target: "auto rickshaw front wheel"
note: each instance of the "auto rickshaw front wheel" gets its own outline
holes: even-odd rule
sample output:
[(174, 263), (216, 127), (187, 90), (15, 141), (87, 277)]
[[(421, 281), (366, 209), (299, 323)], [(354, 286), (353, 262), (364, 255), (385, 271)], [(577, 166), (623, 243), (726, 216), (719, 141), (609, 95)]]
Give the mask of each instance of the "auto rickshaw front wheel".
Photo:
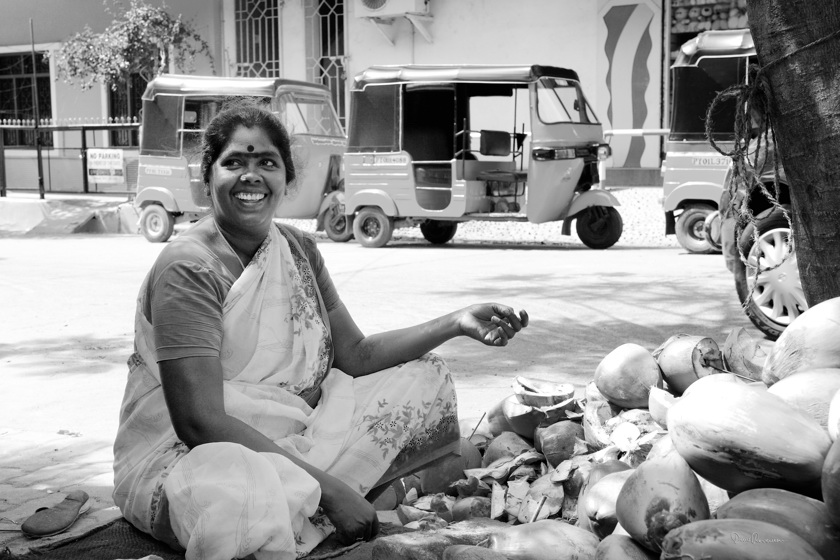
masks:
[(445, 244), (453, 238), (457, 230), (458, 222), (451, 221), (429, 220), (420, 224), (420, 229), (423, 236), (426, 240), (433, 244)]
[(141, 212), (139, 223), (141, 231), (145, 238), (150, 242), (155, 243), (159, 243), (167, 241), (172, 235), (174, 231), (175, 220), (173, 216), (161, 206), (157, 204), (149, 204)]
[(393, 219), (385, 215), (383, 211), (377, 207), (366, 207), (361, 210), (353, 220), (353, 230), (355, 237), (363, 247), (376, 248), (386, 245), (390, 241), (393, 231)]
[(593, 249), (606, 249), (614, 245), (619, 239), (623, 231), (623, 221), (619, 213), (615, 208), (607, 206), (591, 206), (582, 211), (578, 216), (575, 221), (577, 235), (586, 246)]
[(708, 254), (718, 251), (706, 238), (704, 231), (704, 224), (707, 217), (715, 211), (714, 206), (703, 204), (689, 204), (683, 211), (677, 219), (675, 233), (678, 241), (680, 245), (691, 253), (702, 254)]

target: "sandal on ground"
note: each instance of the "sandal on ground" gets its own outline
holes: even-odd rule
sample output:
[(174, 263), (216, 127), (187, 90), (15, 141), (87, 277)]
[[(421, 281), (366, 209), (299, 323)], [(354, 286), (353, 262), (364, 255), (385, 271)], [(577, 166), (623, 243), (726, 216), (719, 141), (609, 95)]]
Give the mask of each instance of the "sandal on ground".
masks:
[(63, 532), (70, 528), (79, 516), (89, 509), (89, 495), (85, 492), (78, 489), (67, 494), (63, 501), (49, 508), (40, 508), (21, 525), (21, 530), (27, 537), (36, 538), (49, 537)]

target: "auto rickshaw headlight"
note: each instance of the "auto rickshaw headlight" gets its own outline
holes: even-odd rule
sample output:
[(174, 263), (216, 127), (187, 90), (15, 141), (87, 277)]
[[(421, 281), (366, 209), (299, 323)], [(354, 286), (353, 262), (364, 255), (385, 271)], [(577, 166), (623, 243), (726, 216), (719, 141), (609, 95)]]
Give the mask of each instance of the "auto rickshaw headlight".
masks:
[(573, 148), (536, 148), (532, 150), (532, 156), (535, 161), (559, 160), (568, 159), (576, 159), (576, 150)]
[(603, 144), (598, 146), (597, 152), (597, 156), (599, 161), (603, 161), (607, 159), (611, 156), (611, 149), (609, 145)]

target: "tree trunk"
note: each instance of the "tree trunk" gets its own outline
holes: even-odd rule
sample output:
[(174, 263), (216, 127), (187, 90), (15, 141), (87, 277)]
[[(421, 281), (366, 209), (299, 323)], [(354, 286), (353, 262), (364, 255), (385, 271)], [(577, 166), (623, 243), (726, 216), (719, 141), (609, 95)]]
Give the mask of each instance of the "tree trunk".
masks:
[(840, 3), (835, 0), (748, 0), (749, 25), (756, 47), (760, 66), (765, 67), (772, 93), (769, 112), (775, 128), (778, 150), (791, 186), (792, 216), (796, 254), (805, 296), (810, 306), (830, 298), (840, 296), (840, 63), (840, 35), (836, 35), (816, 45), (803, 47), (840, 31)]

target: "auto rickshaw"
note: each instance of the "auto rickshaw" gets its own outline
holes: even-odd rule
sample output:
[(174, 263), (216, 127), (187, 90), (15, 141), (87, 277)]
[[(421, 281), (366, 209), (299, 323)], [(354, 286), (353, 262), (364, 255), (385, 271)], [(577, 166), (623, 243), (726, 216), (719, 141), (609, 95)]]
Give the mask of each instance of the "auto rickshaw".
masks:
[[(753, 63), (756, 54), (752, 38), (748, 29), (704, 31), (683, 45), (671, 69), (672, 98), (670, 131), (665, 147), (666, 155), (662, 165), (663, 185), (662, 203), (666, 221), (666, 236), (675, 234), (680, 245), (692, 253), (710, 253), (719, 250), (719, 245), (704, 234), (704, 221), (717, 210), (725, 178), (731, 159), (722, 155), (711, 146), (706, 133), (707, 110), (718, 93), (733, 85), (746, 83), (748, 64)], [(715, 142), (728, 148), (734, 141), (735, 103), (734, 99), (718, 104), (712, 122)]]
[(605, 249), (619, 241), (623, 226), (616, 197), (599, 186), (598, 163), (611, 155), (601, 127), (582, 91), (575, 71), (551, 66), (408, 65), (371, 67), (356, 75), (352, 86), (347, 149), (345, 156), (345, 215), (353, 220), (355, 237), (364, 247), (382, 247), (388, 243), (395, 227), (419, 226), (424, 238), (435, 245), (451, 241), (459, 223), (472, 220), (547, 222), (563, 220), (562, 233), (569, 235), (573, 220), (580, 240), (590, 248)]
[(343, 212), (342, 199), (341, 158), (346, 146), (346, 138), (331, 101), (329, 91), (324, 85), (273, 78), (227, 78), (181, 75), (163, 75), (150, 81), (143, 95), (137, 187), (134, 203), (140, 214), (139, 224), (142, 233), (151, 242), (163, 242), (171, 237), (176, 223), (195, 221), (208, 211), (209, 202), (204, 195), (200, 169), (200, 142), (205, 128), (228, 98), (246, 96), (264, 99), (281, 119), (291, 135), (295, 159), (301, 163), (295, 193), (287, 197), (277, 210), (276, 218), (317, 219), (317, 230), (324, 230), (333, 241), (346, 241), (352, 238), (352, 226)]

